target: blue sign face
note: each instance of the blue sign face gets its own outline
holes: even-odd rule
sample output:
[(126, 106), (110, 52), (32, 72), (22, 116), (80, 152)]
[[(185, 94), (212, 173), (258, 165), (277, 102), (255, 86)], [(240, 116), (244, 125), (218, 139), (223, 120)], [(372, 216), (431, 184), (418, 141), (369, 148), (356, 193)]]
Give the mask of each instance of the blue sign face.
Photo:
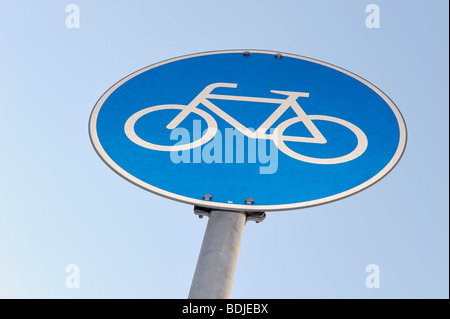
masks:
[(173, 59), (144, 68), (119, 81), (102, 96), (92, 111), (89, 128), (92, 143), (100, 157), (119, 175), (147, 190), (169, 198), (200, 206), (232, 210), (263, 211), (294, 209), (327, 203), (361, 191), (383, 178), (400, 160), (406, 145), (406, 126), (398, 109), (386, 95), (369, 82), (347, 71), (327, 63), (299, 56), (266, 51), (244, 51), (237, 50), (201, 53)]

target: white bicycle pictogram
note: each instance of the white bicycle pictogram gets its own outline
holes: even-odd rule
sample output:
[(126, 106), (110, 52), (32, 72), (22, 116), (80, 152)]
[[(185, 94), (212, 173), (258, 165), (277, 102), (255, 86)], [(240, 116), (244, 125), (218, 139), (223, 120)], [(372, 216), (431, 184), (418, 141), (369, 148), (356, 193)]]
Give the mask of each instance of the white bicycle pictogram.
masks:
[[(211, 115), (196, 107), (201, 104), (220, 117), (249, 138), (272, 140), (279, 150), (291, 157), (300, 161), (317, 164), (337, 164), (347, 162), (357, 158), (365, 152), (368, 142), (366, 135), (358, 126), (339, 118), (323, 115), (307, 115), (297, 101), (299, 97), (309, 97), (309, 93), (273, 90), (269, 92), (286, 96), (284, 99), (225, 95), (210, 93), (215, 89), (220, 87), (227, 88), (237, 88), (237, 83), (214, 83), (205, 87), (188, 105), (168, 104), (153, 106), (143, 109), (135, 113), (126, 121), (124, 129), (127, 136), (134, 143), (145, 148), (161, 151), (181, 151), (196, 148), (208, 142), (216, 135), (218, 128), (217, 123)], [(140, 138), (136, 133), (134, 128), (136, 123), (141, 117), (160, 110), (180, 110), (179, 114), (167, 125), (167, 129), (173, 130), (192, 112), (203, 118), (207, 124), (206, 133), (200, 138), (190, 143), (175, 146), (154, 144)], [(312, 121), (326, 121), (335, 123), (343, 126), (350, 130), (357, 138), (357, 145), (349, 154), (332, 158), (316, 158), (303, 155), (295, 152), (286, 146), (286, 141), (295, 142), (321, 144), (326, 144), (327, 140)], [(264, 121), (256, 131), (250, 130), (209, 100), (225, 100), (279, 104), (278, 108)], [(288, 127), (301, 121), (309, 131), (312, 137), (288, 136), (283, 134)], [(269, 135), (268, 132), (271, 127), (290, 107), (298, 115), (281, 123)]]

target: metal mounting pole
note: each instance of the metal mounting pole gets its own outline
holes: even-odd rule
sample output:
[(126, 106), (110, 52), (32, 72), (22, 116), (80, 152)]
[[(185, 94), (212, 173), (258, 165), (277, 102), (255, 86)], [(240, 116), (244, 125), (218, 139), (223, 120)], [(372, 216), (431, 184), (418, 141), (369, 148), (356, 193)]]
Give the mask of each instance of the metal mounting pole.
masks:
[(244, 226), (247, 220), (254, 220), (258, 222), (264, 219), (265, 213), (254, 214), (248, 218), (245, 212), (214, 210), (209, 211), (195, 206), (194, 213), (200, 217), (209, 216), (209, 220), (206, 229), (196, 268), (188, 297), (190, 299), (229, 299), (230, 295), (239, 252)]

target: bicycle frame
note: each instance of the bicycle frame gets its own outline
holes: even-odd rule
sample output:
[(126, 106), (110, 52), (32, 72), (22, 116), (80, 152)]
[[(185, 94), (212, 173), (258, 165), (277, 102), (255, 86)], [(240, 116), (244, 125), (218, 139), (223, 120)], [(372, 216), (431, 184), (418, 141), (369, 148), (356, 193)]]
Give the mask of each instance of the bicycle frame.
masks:
[[(249, 138), (269, 139), (280, 138), (284, 141), (289, 141), (310, 143), (325, 144), (327, 141), (306, 113), (296, 101), (300, 97), (309, 97), (309, 93), (272, 90), (269, 92), (287, 96), (285, 99), (252, 97), (214, 94), (210, 93), (215, 89), (220, 87), (231, 88), (237, 88), (237, 83), (213, 83), (204, 88), (167, 126), (168, 129), (175, 129), (199, 104), (203, 104), (207, 108), (227, 122)], [(266, 103), (280, 105), (260, 126), (255, 132), (253, 132), (211, 102), (210, 99)], [(266, 134), (270, 128), (290, 107), (293, 109), (300, 121), (305, 125), (313, 137), (283, 136), (278, 136), (278, 134)]]

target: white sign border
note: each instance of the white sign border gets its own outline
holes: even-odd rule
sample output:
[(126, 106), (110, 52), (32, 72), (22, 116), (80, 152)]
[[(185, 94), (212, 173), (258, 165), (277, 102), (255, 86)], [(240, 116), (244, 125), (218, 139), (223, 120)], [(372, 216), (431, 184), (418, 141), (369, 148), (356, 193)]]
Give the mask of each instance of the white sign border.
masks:
[[(407, 144), (407, 129), (403, 116), (392, 100), (384, 93), (374, 85), (366, 80), (351, 72), (326, 62), (306, 57), (277, 51), (261, 50), (218, 50), (186, 55), (166, 60), (143, 68), (125, 77), (116, 83), (105, 92), (96, 103), (91, 113), (89, 121), (89, 135), (93, 146), (100, 158), (116, 173), (130, 182), (148, 191), (167, 198), (189, 204), (216, 209), (242, 211), (262, 212), (288, 210), (298, 209), (321, 205), (339, 200), (355, 194), (373, 185), (385, 177), (397, 164), (403, 155)], [(400, 131), (400, 137), (399, 144), (395, 153), (391, 160), (383, 169), (370, 179), (363, 183), (353, 188), (341, 193), (315, 200), (297, 203), (277, 205), (252, 205), (221, 203), (210, 201), (195, 199), (169, 192), (146, 183), (127, 172), (111, 159), (103, 148), (98, 138), (96, 126), (99, 112), (103, 104), (112, 93), (119, 87), (126, 82), (142, 73), (165, 64), (171, 63), (180, 60), (209, 55), (236, 53), (243, 53), (247, 51), (253, 53), (258, 53), (274, 55), (279, 53), (283, 56), (299, 59), (322, 65), (336, 70), (354, 78), (370, 88), (375, 92), (389, 105), (396, 117)]]

